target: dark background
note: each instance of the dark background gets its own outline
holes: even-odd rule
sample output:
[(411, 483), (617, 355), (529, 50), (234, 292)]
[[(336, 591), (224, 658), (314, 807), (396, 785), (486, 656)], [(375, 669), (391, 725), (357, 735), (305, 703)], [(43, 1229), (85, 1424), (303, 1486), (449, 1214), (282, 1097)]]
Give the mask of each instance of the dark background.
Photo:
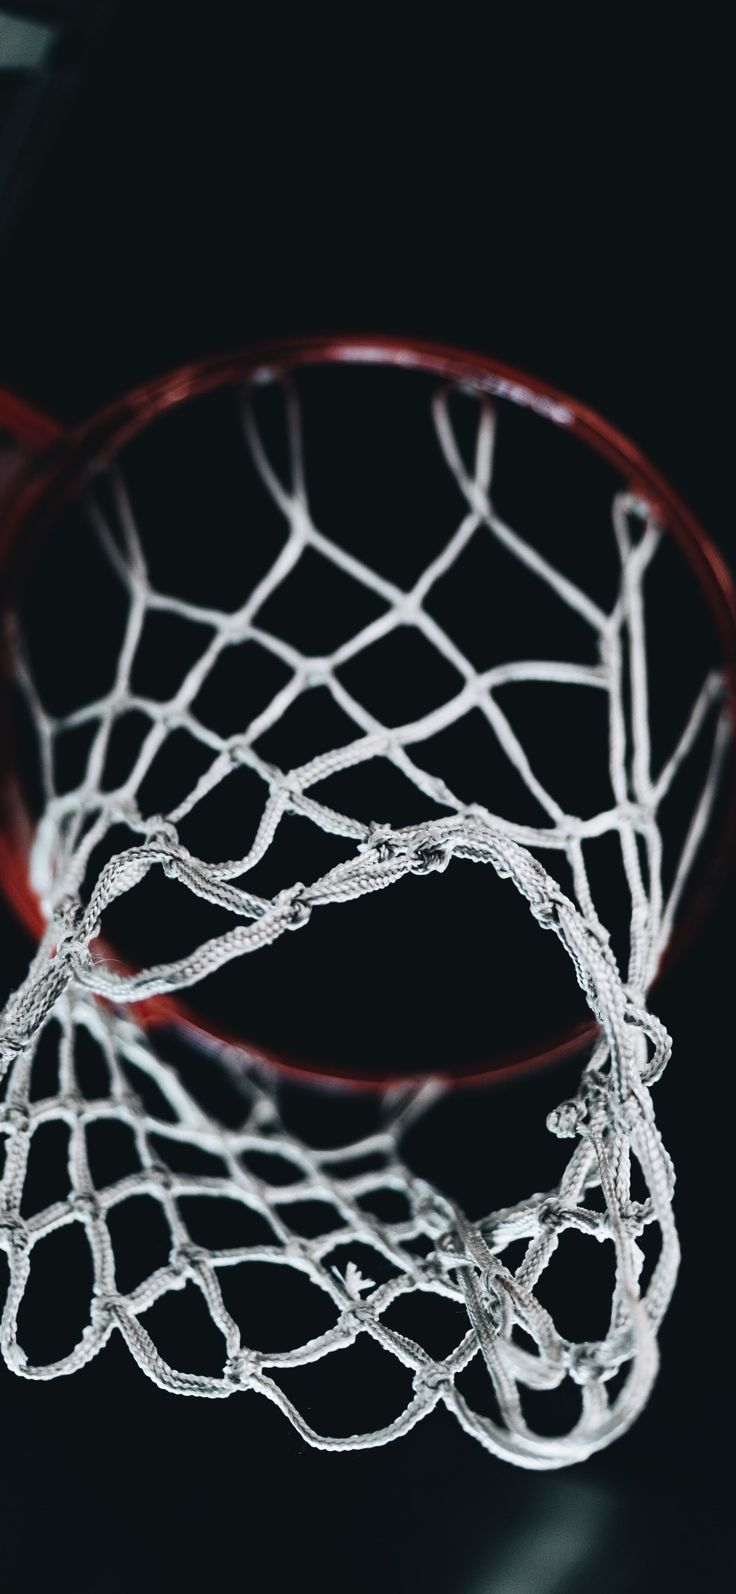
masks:
[[(1, 381), (67, 421), (171, 364), (257, 337), (323, 328), (400, 330), (475, 346), (588, 400), (636, 440), (670, 478), (732, 558), (729, 251), (723, 39), (695, 29), (644, 39), (622, 15), (598, 11), (560, 29), (556, 13), (519, 12), (515, 39), (490, 9), (482, 38), (478, 11), (407, 14), (270, 10), (268, 19), (228, 6), (148, 6), (46, 8), (62, 24), (43, 102), (7, 160), (0, 239)], [(222, 1403), (174, 1400), (147, 1383), (117, 1343), (75, 1379), (28, 1385), (2, 1370), (1, 1537), (8, 1589), (53, 1586), (91, 1594), (247, 1580), (258, 1589), (375, 1587), (456, 1594), (620, 1594), (731, 1586), (731, 1531), (726, 1505), (729, 1347), (723, 1312), (729, 1198), (731, 893), (658, 1005), (677, 1042), (674, 1062), (657, 1091), (657, 1111), (678, 1171), (677, 1213), (685, 1258), (662, 1338), (662, 1370), (649, 1406), (633, 1432), (611, 1450), (562, 1475), (526, 1475), (498, 1464), (438, 1413), (392, 1448), (345, 1457), (311, 1453), (274, 1410), (249, 1395)], [(564, 1081), (510, 1085), (498, 1099), (520, 1138), (545, 1093), (565, 1095)], [(3, 908), (4, 989), (21, 975), (26, 948)]]

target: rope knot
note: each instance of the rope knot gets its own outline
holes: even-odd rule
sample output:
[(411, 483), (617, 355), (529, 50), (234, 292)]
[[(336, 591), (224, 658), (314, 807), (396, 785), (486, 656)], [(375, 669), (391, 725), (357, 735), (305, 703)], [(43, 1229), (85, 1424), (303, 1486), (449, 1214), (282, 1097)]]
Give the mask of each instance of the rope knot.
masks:
[(94, 1321), (104, 1324), (116, 1319), (120, 1312), (122, 1304), (119, 1296), (112, 1293), (100, 1293), (92, 1297), (91, 1306), (91, 1314)]
[(275, 900), (278, 907), (287, 911), (287, 929), (292, 930), (299, 929), (308, 922), (312, 912), (312, 905), (303, 894), (306, 889), (303, 882), (297, 882), (292, 886), (279, 892)]
[(398, 849), (394, 832), (387, 826), (371, 821), (368, 826), (369, 835), (365, 841), (359, 844), (359, 852), (364, 853), (372, 852), (380, 863), (388, 862), (398, 854)]
[(441, 1365), (432, 1364), (428, 1366), (421, 1366), (415, 1370), (412, 1381), (413, 1389), (418, 1396), (427, 1393), (434, 1395), (450, 1392), (453, 1387), (453, 1377), (450, 1371)]
[(149, 847), (165, 852), (172, 852), (177, 851), (180, 845), (178, 832), (175, 825), (163, 815), (155, 815), (148, 819), (146, 829), (146, 840)]
[(434, 872), (442, 872), (446, 869), (452, 855), (453, 848), (451, 839), (431, 832), (427, 839), (422, 839), (409, 855), (409, 867), (412, 873), (422, 875)]
[(9, 1127), (17, 1131), (27, 1130), (29, 1123), (29, 1111), (26, 1103), (9, 1101), (0, 1111), (0, 1121)]
[(30, 1043), (31, 1037), (29, 1033), (23, 1029), (15, 1027), (11, 1029), (8, 1025), (3, 1032), (0, 1041), (0, 1079), (6, 1070), (26, 1049)]
[(607, 1360), (603, 1356), (601, 1346), (593, 1341), (574, 1345), (570, 1348), (568, 1365), (570, 1377), (581, 1386), (599, 1382), (603, 1374), (612, 1371)]
[(551, 1200), (542, 1203), (538, 1210), (537, 1217), (540, 1228), (551, 1234), (555, 1234), (564, 1221), (560, 1208)]
[(563, 1102), (549, 1113), (546, 1120), (547, 1129), (558, 1138), (574, 1138), (580, 1133), (585, 1117), (585, 1105), (579, 1100), (573, 1098)]
[(25, 1252), (30, 1248), (30, 1244), (23, 1221), (19, 1218), (8, 1215), (0, 1215), (0, 1248), (8, 1252), (14, 1252), (19, 1255)]
[(73, 939), (79, 928), (83, 914), (82, 906), (78, 898), (70, 892), (61, 896), (53, 905), (53, 925), (57, 929), (56, 940), (57, 953), (63, 944)]
[(247, 1388), (257, 1380), (261, 1370), (261, 1358), (256, 1352), (249, 1350), (242, 1350), (228, 1358), (224, 1366), (223, 1377), (230, 1383), (242, 1388)]
[(59, 1113), (65, 1114), (74, 1119), (80, 1118), (89, 1108), (89, 1102), (78, 1092), (71, 1091), (57, 1097)]
[(612, 1115), (617, 1128), (629, 1137), (638, 1126), (643, 1116), (642, 1106), (635, 1093), (631, 1092), (624, 1097), (616, 1099), (612, 1102)]
[[(153, 1162), (145, 1171), (146, 1175), (155, 1180), (157, 1188), (166, 1191), (172, 1189), (175, 1183), (175, 1176), (171, 1168), (164, 1163), (160, 1162)], [(140, 1103), (138, 1103), (138, 1112), (140, 1112)]]
[(455, 1231), (453, 1210), (449, 1202), (445, 1203), (439, 1195), (428, 1189), (420, 1195), (415, 1204), (416, 1217), (427, 1234), (432, 1236), (446, 1251), (453, 1248)]
[(169, 1259), (169, 1265), (174, 1274), (183, 1278), (191, 1275), (206, 1258), (206, 1253), (193, 1244), (184, 1244), (172, 1248)]
[(355, 1301), (348, 1306), (342, 1311), (337, 1324), (338, 1328), (349, 1333), (358, 1332), (363, 1329), (366, 1325), (374, 1320), (374, 1312), (369, 1304)]

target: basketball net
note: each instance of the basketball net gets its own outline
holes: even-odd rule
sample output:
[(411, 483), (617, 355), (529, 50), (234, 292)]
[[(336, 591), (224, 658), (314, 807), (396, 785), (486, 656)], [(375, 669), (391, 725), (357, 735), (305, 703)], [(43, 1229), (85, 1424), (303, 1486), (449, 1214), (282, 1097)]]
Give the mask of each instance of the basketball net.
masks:
[[(289, 533), (264, 578), (228, 613), (154, 588), (123, 473), (112, 465), (107, 505), (91, 480), (86, 507), (126, 602), (127, 622), (115, 680), (98, 696), (90, 659), (90, 698), (65, 717), (52, 717), (41, 700), (19, 636), (14, 636), (17, 674), (35, 725), (46, 794), (29, 867), (46, 926), (27, 976), (6, 1006), (0, 1026), (0, 1131), (5, 1143), (0, 1230), (10, 1272), (0, 1340), (7, 1367), (26, 1378), (50, 1378), (82, 1369), (118, 1333), (145, 1374), (166, 1391), (212, 1398), (257, 1391), (275, 1404), (310, 1445), (335, 1450), (381, 1445), (409, 1431), (442, 1403), (493, 1454), (529, 1468), (554, 1468), (583, 1459), (627, 1430), (648, 1399), (657, 1368), (657, 1334), (679, 1267), (671, 1165), (655, 1121), (651, 1092), (670, 1056), (670, 1040), (647, 1001), (698, 846), (709, 823), (729, 733), (721, 675), (708, 674), (665, 764), (651, 767), (643, 588), (663, 536), (655, 511), (640, 495), (621, 489), (610, 506), (620, 572), (617, 601), (608, 612), (497, 514), (492, 495), (496, 404), (478, 393), (474, 461), (466, 466), (455, 434), (446, 384), (431, 401), (436, 444), (463, 497), (463, 517), (409, 591), (401, 589), (314, 524), (307, 490), (298, 387), (289, 377), (270, 376), (284, 387), (290, 474), (279, 475), (259, 432), (251, 384), (242, 393), (243, 442)], [(156, 1033), (136, 1019), (141, 1003), (190, 988), (229, 961), (257, 953), (337, 905), (395, 886), (408, 875), (451, 869), (458, 858), (488, 866), (520, 893), (537, 923), (563, 945), (599, 1030), (574, 1096), (549, 1115), (547, 1128), (559, 1141), (559, 1176), (552, 1187), (471, 1222), (451, 1196), (412, 1172), (401, 1158), (404, 1132), (443, 1088), (433, 1082), (386, 1091), (380, 1128), (339, 1148), (316, 1148), (289, 1130), (281, 1117), (279, 1077), (222, 1045), (221, 1060), (238, 1078), (243, 1121), (227, 1128), (205, 1110), (161, 1052)], [(425, 606), (435, 585), (480, 537), (491, 538), (589, 628), (590, 664), (524, 659), (479, 672)], [(495, 694), (509, 681), (570, 683), (606, 697), (611, 805), (591, 819), (567, 814), (538, 778)], [(232, 926), (177, 959), (133, 970), (112, 966), (99, 949), (107, 909), (157, 869), (232, 917)], [(365, 1335), (407, 1371), (407, 1398), (401, 1410), (376, 1431), (330, 1436), (307, 1421), (286, 1375), (346, 1350)], [(412, 626), (463, 678), (457, 694), (410, 724), (386, 726), (352, 695), (337, 673), (341, 665), (400, 626)], [(92, 1275), (89, 1323), (71, 1351), (50, 1365), (33, 1365), (18, 1340), (18, 1318), (39, 1244), (68, 1224), (86, 1238)], [(300, 650), (262, 625), (260, 612), (309, 549), (381, 600), (381, 615), (328, 655)], [(422, 762), (423, 742), (477, 709), (548, 820), (536, 829), (464, 801)], [(331, 1320), (318, 1336), (273, 1352), (249, 1345), (225, 1302), (227, 1269), (255, 1263), (298, 1271), (319, 1292)], [(616, 1271), (607, 1332), (594, 1342), (567, 1340), (539, 1299), (539, 1283), (568, 1231), (612, 1248)], [(252, 642), (288, 666), (291, 678), (256, 719), (231, 736), (219, 735), (197, 717), (196, 698), (224, 650)], [(242, 856), (213, 863), (197, 856), (179, 840), (181, 822), (221, 783), (245, 766), (263, 783), (261, 823)], [(405, 828), (359, 820), (320, 799), (324, 779), (374, 760), (387, 760), (444, 815)], [(317, 679), (355, 726), (354, 739), (295, 768), (279, 769), (259, 755), (257, 741)], [(146, 1315), (162, 1296), (196, 1290), (223, 1341), (221, 1370), (207, 1376), (170, 1364), (146, 1326)], [(270, 899), (248, 890), (248, 876), (295, 814), (346, 843), (343, 861), (308, 882), (290, 880)], [(130, 680), (146, 619), (157, 610), (199, 629), (201, 652), (166, 703), (140, 697)], [(170, 1235), (170, 1257), (126, 1293), (118, 1288), (110, 1217), (141, 1194), (155, 1200)], [(585, 860), (589, 838), (616, 836), (630, 900), (630, 957), (622, 972), (595, 907)], [(151, 815), (138, 806), (141, 784), (166, 739), (182, 727), (208, 754), (207, 769), (172, 811)], [(664, 890), (658, 813), (692, 748), (709, 738), (710, 764), (669, 888)], [(451, 1353), (439, 1358), (391, 1325), (391, 1307), (400, 1297), (428, 1294), (462, 1305), (466, 1325)], [(216, 1249), (193, 1242), (179, 1202), (190, 1195), (238, 1203), (266, 1225), (259, 1243)], [(35, 1135), (52, 1121), (68, 1128), (68, 1194), (28, 1216), (24, 1209), (25, 1180)], [(128, 1127), (135, 1141), (138, 1169), (100, 1188), (93, 1181), (87, 1151), (89, 1127), (112, 1120)], [(524, 1413), (524, 1391), (552, 1391), (568, 1380), (579, 1388), (579, 1415), (568, 1433), (535, 1434)], [(148, 724), (131, 774), (113, 792), (105, 788), (106, 755), (115, 721), (134, 708)], [(74, 790), (56, 790), (54, 749), (63, 732), (84, 724), (94, 729), (84, 777)], [(462, 1390), (462, 1373), (483, 1363), (495, 1397), (495, 1416), (474, 1410)], [(96, 1051), (106, 1086), (92, 1099), (80, 1087), (76, 1062), (81, 1036)], [(84, 885), (96, 847), (123, 822), (135, 842), (107, 859), (89, 888)], [(183, 1173), (161, 1156), (161, 1145), (206, 1152), (218, 1172)], [(307, 1199), (323, 1204), (324, 1230), (308, 1239), (290, 1224), (290, 1212)], [(575, 889), (568, 895), (535, 854), (546, 849), (565, 854)], [(55, 1087), (39, 1096), (33, 1075), (40, 1044), (54, 1056)], [(372, 1199), (383, 1190), (401, 1194), (402, 1216), (389, 1222), (371, 1213)], [(377, 1285), (349, 1255), (383, 1257), (389, 1276)], [(642, 1236), (660, 1234), (655, 1264), (643, 1272)], [(264, 1149), (281, 1164), (273, 1183), (257, 1162)], [(521, 1240), (524, 1257), (513, 1267), (504, 1253)], [(636, 1165), (646, 1193), (634, 1200), (631, 1175)]]

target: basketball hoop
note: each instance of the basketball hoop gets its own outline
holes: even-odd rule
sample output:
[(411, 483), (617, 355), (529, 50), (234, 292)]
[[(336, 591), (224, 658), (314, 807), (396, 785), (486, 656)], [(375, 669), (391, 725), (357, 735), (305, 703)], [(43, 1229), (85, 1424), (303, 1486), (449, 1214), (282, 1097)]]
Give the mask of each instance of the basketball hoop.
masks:
[[(0, 420), (27, 458), (8, 486), (0, 553), (12, 604), (6, 619), (8, 674), (1, 712), (3, 800), (0, 851), (6, 893), (39, 944), (27, 976), (0, 1019), (5, 1158), (0, 1236), (11, 1270), (0, 1343), (8, 1366), (25, 1377), (49, 1377), (81, 1367), (119, 1330), (142, 1369), (163, 1388), (211, 1397), (254, 1388), (278, 1405), (309, 1443), (332, 1449), (382, 1444), (411, 1428), (441, 1402), (491, 1451), (523, 1466), (546, 1469), (582, 1459), (627, 1429), (645, 1403), (657, 1369), (656, 1334), (673, 1290), (678, 1263), (671, 1164), (655, 1124), (650, 1091), (669, 1059), (670, 1038), (648, 1005), (652, 984), (703, 911), (690, 879), (698, 854), (709, 886), (733, 838), (722, 795), (734, 720), (736, 598), (724, 563), (675, 493), (629, 442), (586, 407), (484, 357), (420, 342), (360, 337), (300, 339), (196, 364), (138, 389), (68, 435), (10, 398)], [(300, 996), (278, 1035), (250, 1032), (233, 971), (278, 963), (286, 998), (331, 906), (345, 915), (309, 978), (364, 993), (384, 930), (354, 931), (358, 910), (399, 920), (414, 881), (418, 935), (432, 894), (439, 908), (439, 959), (485, 932), (466, 892), (495, 890), (506, 934), (493, 943), (493, 965), (526, 971), (541, 945), (566, 951), (588, 1013), (483, 1052), (472, 1041), (432, 1069), (392, 1057), (375, 1065), (299, 1038), (309, 1002)], [(552, 1134), (575, 1144), (554, 1188), (471, 1222), (452, 1197), (409, 1171), (400, 1158), (404, 1130), (445, 1085), (551, 1060), (573, 1047), (589, 1048), (578, 1092), (547, 1119)], [(374, 1432), (329, 1437), (308, 1424), (285, 1385), (289, 1374), (367, 1338), (406, 1369), (411, 1384), (402, 1410)], [(94, 1281), (89, 1323), (70, 1352), (43, 1366), (28, 1361), (17, 1330), (36, 1245), (73, 1224), (87, 1239)], [(248, 1266), (295, 1270), (318, 1292), (331, 1321), (289, 1350), (254, 1349), (227, 1303), (223, 1277)], [(597, 1341), (565, 1339), (539, 1297), (539, 1284), (568, 1230), (611, 1245), (616, 1265), (609, 1328)], [(330, 1149), (312, 1147), (283, 1121), (282, 1081), (305, 1072), (386, 1092), (380, 1130)], [(222, 1369), (205, 1375), (171, 1365), (143, 1321), (160, 1300), (192, 1287), (223, 1338)], [(169, 1257), (129, 1290), (120, 1288), (111, 1217), (139, 1195), (155, 1200), (170, 1235)], [(390, 1322), (397, 1301), (434, 1295), (464, 1308), (464, 1329), (450, 1353), (439, 1358)], [(30, 1216), (23, 1195), (34, 1136), (51, 1121), (68, 1129), (69, 1191)], [(227, 1126), (199, 1098), (170, 1056), (169, 1040), (216, 1056), (238, 1084), (241, 1121)], [(605, 727), (602, 774), (592, 774), (595, 731), (577, 731), (578, 765), (561, 755), (568, 713), (538, 711), (536, 752), (519, 731), (524, 690), (566, 694)], [(262, 1236), (225, 1248), (195, 1242), (181, 1211), (193, 1196), (235, 1204), (262, 1225)], [(96, 1184), (87, 1153), (90, 1131), (103, 1120), (124, 1124), (135, 1142), (136, 1167), (111, 1185)], [(568, 1433), (536, 1434), (524, 1413), (524, 1390), (555, 1390), (569, 1380), (581, 1407)], [(492, 1417), (469, 1404), (462, 1379), (471, 1366), (484, 1366), (496, 1401)], [(288, 1213), (309, 1198), (330, 1216), (318, 1234), (300, 1236)], [(181, 1171), (166, 1146), (210, 1157), (218, 1172)], [(401, 1218), (376, 1217), (370, 1200), (386, 1190), (401, 1198)], [(78, 1057), (94, 1051), (96, 1091), (81, 1089)], [(369, 1252), (388, 1269), (377, 1282), (360, 1268)], [(563, 778), (581, 797), (573, 813), (559, 794)], [(263, 1155), (282, 1163), (278, 1179), (257, 1169)], [(36, 1077), (42, 1053), (54, 1079), (41, 1091)], [(489, 998), (470, 983), (490, 1031)], [(525, 1253), (513, 1268), (503, 1254), (520, 1240)], [(676, 645), (686, 622), (691, 654)]]

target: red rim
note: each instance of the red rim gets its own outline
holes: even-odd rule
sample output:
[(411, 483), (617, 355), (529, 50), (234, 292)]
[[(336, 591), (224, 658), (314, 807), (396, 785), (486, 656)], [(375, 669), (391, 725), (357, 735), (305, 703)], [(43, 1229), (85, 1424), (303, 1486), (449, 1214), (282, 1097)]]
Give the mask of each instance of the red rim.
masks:
[[(736, 590), (727, 566), (696, 519), (662, 475), (623, 434), (588, 407), (531, 376), (475, 353), (427, 341), (369, 334), (284, 339), (195, 362), (147, 383), (118, 399), (69, 434), (13, 396), (0, 394), (0, 424), (34, 454), (6, 506), (0, 530), (0, 564), (12, 594), (42, 534), (48, 529), (61, 503), (71, 496), (92, 460), (112, 458), (121, 446), (168, 409), (216, 388), (307, 365), (346, 363), (384, 364), (425, 372), (455, 383), (466, 381), (545, 416), (552, 423), (572, 431), (619, 471), (631, 489), (650, 502), (688, 561), (708, 601), (723, 649), (731, 712), (736, 726)], [(378, 1090), (402, 1082), (399, 1076), (369, 1078), (346, 1065), (320, 1066), (310, 1060), (278, 1054), (219, 1028), (183, 1001), (167, 996), (136, 1005), (136, 1017), (144, 1024), (175, 1026), (209, 1050), (231, 1049), (294, 1074)], [(0, 750), (3, 804), (0, 819), (0, 868), (3, 890), (26, 927), (37, 937), (44, 923), (25, 867), (34, 828), (14, 772), (7, 702), (0, 703)], [(462, 1065), (460, 1071), (443, 1076), (448, 1084), (476, 1083), (557, 1061), (591, 1041), (597, 1029), (593, 1019), (572, 1026), (543, 1045)], [(734, 829), (730, 814), (714, 851), (707, 891), (702, 891), (670, 942), (657, 977), (671, 964), (691, 938), (713, 898), (733, 851)]]

